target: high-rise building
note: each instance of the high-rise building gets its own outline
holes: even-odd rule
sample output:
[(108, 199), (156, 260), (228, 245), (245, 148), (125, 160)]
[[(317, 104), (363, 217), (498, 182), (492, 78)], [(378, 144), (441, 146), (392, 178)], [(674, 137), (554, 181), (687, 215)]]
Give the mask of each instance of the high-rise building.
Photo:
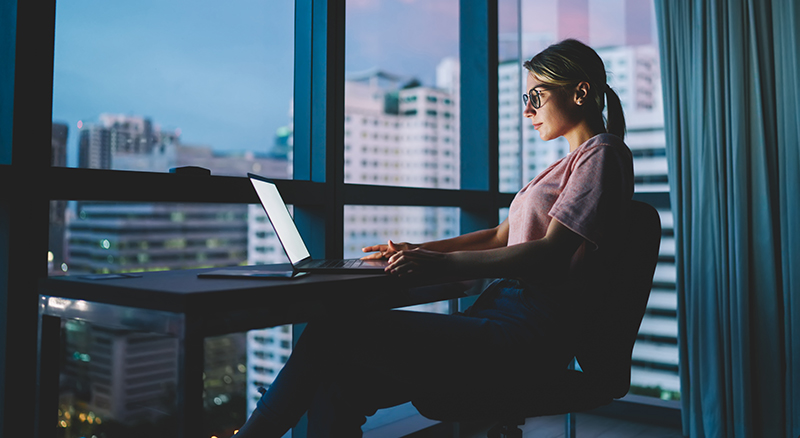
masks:
[(269, 387), (272, 383), (281, 369), (288, 359), (292, 350), (292, 328), (289, 324), (282, 326), (258, 330), (252, 330), (247, 333), (247, 388), (245, 393), (247, 398), (247, 416), (252, 412), (261, 396), (259, 389)]
[(127, 424), (153, 420), (168, 415), (172, 412), (177, 385), (177, 365), (178, 339), (173, 337), (111, 329), (95, 326), (91, 332), (92, 340), (88, 354), (91, 384), (91, 406), (96, 415), (108, 420), (112, 419)]
[(97, 123), (81, 123), (79, 143), (79, 167), (88, 168), (135, 170), (141, 169), (123, 169), (114, 163), (114, 159), (118, 156), (132, 155), (137, 156), (146, 156), (158, 149), (175, 142), (179, 134), (172, 132), (162, 131), (158, 126), (154, 126), (150, 120), (144, 117), (113, 114), (100, 114)]
[(99, 273), (178, 269), (239, 265), (247, 260), (247, 205), (220, 206), (200, 204), (148, 204), (136, 203), (116, 204), (83, 202), (78, 205), (77, 217), (69, 226), (69, 273)]
[[(460, 186), (459, 102), (457, 93), (460, 88), (458, 59), (445, 58), (436, 69), (437, 87), (422, 86), (418, 81), (405, 79), (406, 83), (402, 85), (400, 78), (380, 71), (374, 71), (351, 77), (345, 85), (345, 181), (349, 183), (454, 189)], [(345, 257), (359, 256), (363, 246), (386, 242), (388, 240), (417, 242), (452, 237), (458, 232), (458, 213), (457, 209), (414, 207), (372, 207), (352, 205), (345, 208)]]

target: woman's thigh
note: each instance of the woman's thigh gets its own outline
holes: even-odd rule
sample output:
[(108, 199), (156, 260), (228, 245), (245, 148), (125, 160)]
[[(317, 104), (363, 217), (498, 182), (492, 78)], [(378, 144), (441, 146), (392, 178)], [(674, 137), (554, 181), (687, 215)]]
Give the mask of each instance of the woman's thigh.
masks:
[(488, 382), (505, 377), (522, 358), (530, 355), (525, 346), (514, 345), (503, 328), (496, 322), (485, 318), (404, 311), (387, 311), (347, 318), (310, 323), (299, 340), (296, 350), (309, 349), (310, 360), (316, 360), (321, 373), (340, 380), (343, 376), (370, 386), (382, 381), (389, 385), (408, 388), (412, 391), (463, 384), (467, 378)]

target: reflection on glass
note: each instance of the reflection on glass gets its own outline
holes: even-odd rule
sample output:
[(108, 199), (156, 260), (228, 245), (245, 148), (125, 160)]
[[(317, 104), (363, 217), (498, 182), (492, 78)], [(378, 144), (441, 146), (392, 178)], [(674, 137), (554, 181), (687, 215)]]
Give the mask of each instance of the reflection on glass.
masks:
[(55, 165), (75, 167), (166, 172), (169, 168), (191, 165), (209, 168), (213, 174), (242, 176), (249, 171), (280, 179), (288, 176), (292, 153), (293, 26), (294, 4), (290, 1), (265, 3), (249, 0), (224, 8), (207, 0), (140, 1), (134, 5), (93, 0), (57, 2), (55, 42), (53, 100), (54, 144)]
[(72, 202), (53, 202), (50, 227), (50, 246), (48, 254), (49, 275), (73, 275), (136, 272), (279, 263), (288, 261), (263, 210), (260, 205), (220, 204)]
[[(520, 97), (525, 91), (525, 72), (521, 64), (552, 43), (568, 38), (575, 38), (593, 47), (604, 61), (608, 75), (608, 83), (619, 95), (624, 109), (627, 125), (626, 141), (634, 156), (635, 190), (639, 192), (653, 192), (668, 196), (667, 169), (659, 60), (653, 1), (561, 0), (557, 1), (531, 0), (500, 0), (499, 36), (499, 184), (501, 191), (514, 193), (554, 162), (568, 153), (568, 144), (562, 139), (544, 142), (522, 116)], [(675, 276), (674, 251), (661, 253), (654, 288), (633, 354), (632, 392), (670, 399), (679, 398)], [(671, 235), (671, 226), (665, 222), (665, 235)]]
[(346, 55), (345, 109), (345, 183), (438, 188), (459, 188), (459, 97), (460, 65), (458, 59), (458, 0), (437, 0), (424, 2), (353, 2), (347, 4)]
[[(174, 337), (101, 326), (78, 320), (68, 320), (63, 323), (64, 342), (59, 393), (58, 422), (59, 436), (70, 438), (94, 436), (118, 437), (130, 436), (131, 430), (142, 436), (165, 437), (174, 436), (176, 427), (176, 391), (178, 383), (178, 368), (179, 340)], [(291, 329), (286, 327), (206, 338), (204, 347), (203, 398), (205, 413), (202, 419), (205, 436), (232, 436), (253, 410), (247, 406), (245, 394), (258, 393), (253, 384), (268, 386), (273, 369), (278, 371), (288, 356), (291, 346)]]
[(79, 320), (68, 320), (63, 323), (64, 345), (61, 367), (58, 414), (58, 435), (67, 438), (94, 436), (123, 436), (123, 432), (135, 429), (145, 436), (165, 437), (175, 433), (176, 408), (175, 397), (178, 380), (178, 339), (173, 337), (91, 325)]

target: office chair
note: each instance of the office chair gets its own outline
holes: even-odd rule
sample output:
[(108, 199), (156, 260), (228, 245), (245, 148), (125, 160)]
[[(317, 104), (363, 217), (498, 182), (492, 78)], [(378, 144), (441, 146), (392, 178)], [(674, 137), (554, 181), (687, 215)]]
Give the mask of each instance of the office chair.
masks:
[(620, 254), (612, 267), (611, 284), (606, 293), (591, 294), (594, 299), (589, 308), (596, 309), (583, 320), (585, 336), (576, 347), (575, 359), (580, 366), (580, 371), (568, 368), (550, 375), (532, 375), (530, 381), (525, 381), (512, 388), (494, 388), (488, 391), (475, 392), (466, 387), (457, 391), (425, 397), (412, 402), (423, 416), (440, 421), (492, 421), (498, 423), (489, 430), (489, 438), (523, 437), (519, 426), (529, 417), (566, 414), (566, 437), (575, 437), (575, 425), (573, 413), (603, 406), (627, 394), (630, 386), (632, 349), (645, 311), (651, 288), (660, 245), (661, 227), (659, 215), (651, 205), (632, 200), (630, 220)]

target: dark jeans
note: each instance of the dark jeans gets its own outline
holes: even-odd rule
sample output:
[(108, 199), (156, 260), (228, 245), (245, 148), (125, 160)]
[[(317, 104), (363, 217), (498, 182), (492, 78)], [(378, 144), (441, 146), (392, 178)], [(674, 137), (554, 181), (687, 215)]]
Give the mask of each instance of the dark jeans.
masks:
[(543, 335), (543, 326), (535, 321), (552, 317), (525, 294), (522, 287), (514, 280), (495, 281), (465, 314), (446, 315), (405, 311), (388, 311), (358, 316), (346, 321), (339, 319), (308, 323), (289, 360), (258, 404), (259, 411), (271, 421), (280, 422), (288, 431), (307, 410), (309, 417), (309, 435), (315, 437), (361, 437), (361, 425), (378, 409), (394, 406), (428, 394), (454, 390), (465, 385), (480, 387), (496, 387), (509, 384), (538, 369), (560, 363), (559, 343)]

